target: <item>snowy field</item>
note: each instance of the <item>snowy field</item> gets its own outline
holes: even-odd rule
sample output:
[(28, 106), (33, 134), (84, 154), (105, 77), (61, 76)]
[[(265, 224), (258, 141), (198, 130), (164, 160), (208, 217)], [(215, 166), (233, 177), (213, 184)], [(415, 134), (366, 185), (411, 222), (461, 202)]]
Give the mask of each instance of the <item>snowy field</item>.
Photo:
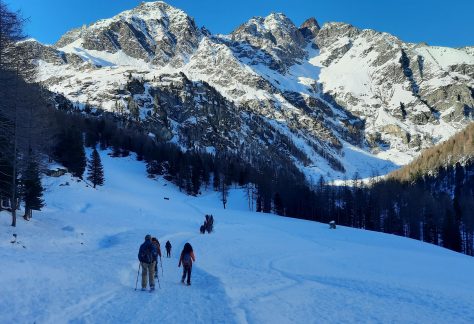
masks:
[[(474, 323), (474, 258), (420, 242), (390, 235), (341, 227), (332, 231), (324, 224), (248, 212), (242, 191), (232, 191), (228, 210), (223, 210), (215, 192), (196, 198), (181, 194), (172, 184), (146, 178), (145, 165), (130, 158), (110, 158), (102, 151), (106, 182), (104, 187), (93, 189), (67, 176), (45, 179), (47, 206), (28, 223), (19, 218), (17, 229), (10, 227), (10, 215), (4, 212), (0, 213), (0, 323), (321, 323)], [(173, 245), (172, 258), (163, 258), (163, 276), (160, 269), (160, 288), (153, 293), (134, 291), (138, 266), (137, 251), (146, 233), (157, 236), (162, 245), (169, 239)], [(197, 260), (193, 268), (192, 287), (181, 286), (177, 257), (185, 242), (193, 244)], [(199, 228), (206, 213), (213, 213), (215, 220), (215, 234), (199, 235)], [(18, 235), (19, 244), (10, 243), (13, 233)]]

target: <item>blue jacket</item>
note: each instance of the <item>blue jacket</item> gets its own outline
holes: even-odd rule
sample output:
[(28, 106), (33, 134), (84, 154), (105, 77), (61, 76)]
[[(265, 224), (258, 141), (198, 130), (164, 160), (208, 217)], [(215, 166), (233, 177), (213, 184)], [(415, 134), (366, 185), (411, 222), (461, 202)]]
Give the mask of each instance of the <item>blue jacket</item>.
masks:
[(154, 244), (152, 244), (151, 240), (146, 240), (140, 247), (138, 255), (138, 258), (140, 262), (151, 264), (156, 258), (158, 254), (157, 248), (156, 248)]

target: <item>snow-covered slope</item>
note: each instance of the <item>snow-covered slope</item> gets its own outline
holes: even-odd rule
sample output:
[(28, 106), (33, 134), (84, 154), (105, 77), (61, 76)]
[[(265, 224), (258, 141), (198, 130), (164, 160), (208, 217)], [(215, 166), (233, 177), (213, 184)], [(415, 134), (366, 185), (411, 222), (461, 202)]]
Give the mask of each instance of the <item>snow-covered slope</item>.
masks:
[[(474, 319), (474, 259), (439, 247), (396, 236), (342, 227), (332, 230), (325, 224), (292, 219), (248, 211), (240, 190), (233, 189), (227, 210), (222, 209), (216, 193), (209, 192), (198, 198), (184, 195), (167, 182), (147, 178), (144, 164), (130, 158), (112, 158), (101, 152), (106, 178), (105, 186), (94, 189), (67, 176), (45, 179), (47, 207), (29, 222), (20, 221), (17, 228), (8, 227), (9, 214), (0, 212), (0, 288), (0, 323), (131, 323), (155, 322), (178, 323), (184, 322), (205, 323), (331, 323), (352, 322), (429, 323), (472, 323)], [(147, 232), (157, 237), (163, 245), (168, 239), (173, 244), (172, 257), (163, 259), (163, 275), (160, 268), (160, 288), (152, 294), (134, 290), (138, 267), (137, 256), (138, 248)], [(193, 268), (192, 287), (181, 286), (177, 257), (185, 241), (193, 245), (197, 259)], [(207, 212), (215, 216), (215, 233), (200, 235), (198, 230)], [(13, 233), (18, 234), (18, 243), (9, 243)]]
[[(213, 35), (204, 28), (198, 28), (193, 19), (180, 10), (159, 1), (145, 2), (131, 10), (66, 33), (55, 46), (45, 46), (34, 41), (22, 43), (41, 53), (39, 78), (52, 91), (62, 94), (78, 107), (88, 106), (127, 114), (132, 100), (141, 108), (140, 116), (158, 137), (178, 143), (185, 149), (195, 148), (241, 150), (240, 155), (249, 158), (255, 152), (269, 152), (269, 160), (275, 155), (291, 160), (311, 178), (323, 175), (332, 179), (352, 177), (355, 171), (364, 177), (374, 174), (384, 174), (410, 161), (422, 150), (448, 138), (474, 118), (474, 56), (471, 48), (456, 49), (406, 43), (392, 35), (371, 30), (362, 30), (344, 23), (326, 23), (321, 29), (315, 19), (308, 19), (299, 29), (283, 14), (272, 14), (266, 17), (255, 17), (244, 23), (229, 35)], [(201, 106), (204, 111), (214, 108), (214, 102), (218, 102), (224, 111), (232, 112), (233, 125), (241, 125), (239, 129), (222, 127), (219, 118), (201, 123), (199, 129), (221, 129), (223, 135), (215, 136), (215, 143), (200, 144), (182, 129), (183, 122), (172, 117), (164, 124), (152, 116), (154, 106), (170, 115), (179, 115), (184, 103), (179, 98), (189, 98), (187, 105)], [(202, 93), (189, 90), (190, 82), (180, 82), (184, 78), (198, 84), (204, 83), (208, 93), (217, 90), (221, 98), (217, 100)], [(348, 152), (362, 151), (375, 162), (357, 167)], [(163, 90), (178, 98), (160, 106), (160, 95)], [(178, 81), (160, 82), (163, 78)], [(241, 149), (252, 147), (251, 153)]]

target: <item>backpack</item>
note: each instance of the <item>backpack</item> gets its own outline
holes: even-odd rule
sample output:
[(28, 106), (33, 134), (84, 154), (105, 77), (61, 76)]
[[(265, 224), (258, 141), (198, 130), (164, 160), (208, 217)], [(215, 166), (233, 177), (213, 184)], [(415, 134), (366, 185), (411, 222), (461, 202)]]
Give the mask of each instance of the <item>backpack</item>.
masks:
[(190, 253), (186, 253), (184, 254), (183, 255), (182, 260), (183, 266), (190, 266), (192, 264), (191, 261), (191, 257)]
[(150, 243), (144, 242), (140, 247), (138, 257), (139, 261), (145, 263), (149, 264), (152, 263), (153, 259), (152, 254), (152, 248)]

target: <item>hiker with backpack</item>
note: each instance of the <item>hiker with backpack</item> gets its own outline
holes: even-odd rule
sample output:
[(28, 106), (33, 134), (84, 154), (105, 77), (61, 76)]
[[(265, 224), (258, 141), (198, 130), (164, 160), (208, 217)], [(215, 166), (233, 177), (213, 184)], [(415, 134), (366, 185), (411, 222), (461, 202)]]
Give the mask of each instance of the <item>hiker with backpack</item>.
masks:
[(170, 240), (168, 240), (165, 245), (166, 250), (167, 254), (167, 257), (170, 258), (171, 249), (172, 247), (170, 242), (168, 241)]
[(152, 242), (151, 235), (147, 234), (145, 237), (145, 242), (141, 244), (139, 249), (138, 258), (140, 262), (140, 266), (142, 267), (142, 291), (146, 290), (147, 284), (147, 277), (148, 275), (148, 280), (151, 292), (155, 289), (154, 277), (154, 273), (156, 261), (155, 261), (158, 254), (158, 251), (156, 247)]
[(156, 237), (153, 237), (151, 240), (157, 250), (157, 255), (155, 256), (153, 261), (155, 262), (154, 271), (154, 277), (157, 278), (158, 276), (158, 255), (161, 261), (161, 251), (160, 244)]
[(191, 285), (191, 278), (192, 264), (195, 260), (195, 257), (192, 246), (191, 247), (190, 243), (186, 243), (181, 253), (178, 266), (179, 267), (183, 264), (183, 273), (181, 281), (184, 285), (184, 282), (187, 276), (187, 286)]

